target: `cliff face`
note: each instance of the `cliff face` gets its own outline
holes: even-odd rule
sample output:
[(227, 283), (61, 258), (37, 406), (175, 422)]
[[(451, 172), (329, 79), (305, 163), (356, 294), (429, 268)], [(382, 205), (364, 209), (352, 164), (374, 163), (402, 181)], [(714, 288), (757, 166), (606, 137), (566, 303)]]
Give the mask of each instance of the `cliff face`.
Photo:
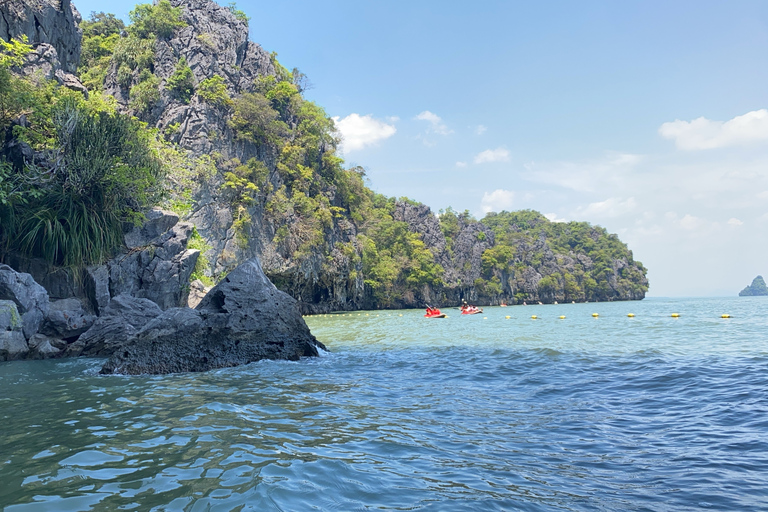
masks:
[[(209, 263), (205, 273), (217, 281), (244, 261), (258, 256), (266, 275), (281, 289), (297, 299), (303, 312), (385, 307), (420, 307), (426, 302), (436, 304), (457, 303), (463, 299), (485, 305), (500, 302), (641, 299), (648, 287), (644, 269), (621, 243), (597, 227), (573, 226), (564, 231), (538, 216), (532, 224), (499, 217), (479, 221), (451, 212), (438, 218), (426, 205), (380, 197), (364, 186), (364, 171), (343, 169), (335, 152), (332, 123), (320, 108), (301, 98), (301, 73), (289, 73), (273, 56), (248, 39), (248, 24), (233, 10), (208, 0), (170, 0), (170, 8), (178, 12), (179, 22), (168, 33), (138, 35), (138, 30), (118, 30), (111, 33), (116, 44), (97, 87), (115, 98), (122, 112), (138, 116), (188, 153), (196, 168), (176, 170), (170, 177), (172, 200), (186, 204), (181, 217), (194, 224), (207, 245), (203, 255)], [(25, 33), (58, 55), (60, 72), (75, 70), (80, 53), (79, 15), (67, 0), (54, 4), (44, 0), (12, 0), (0, 6), (6, 37)], [(202, 93), (203, 86), (218, 80), (218, 100)], [(179, 88), (179, 77), (187, 76), (188, 89)], [(602, 251), (599, 258), (590, 257), (595, 247)], [(569, 244), (577, 236), (586, 240)]]
[(65, 72), (72, 73), (76, 71), (80, 58), (82, 32), (77, 28), (81, 18), (79, 13), (69, 0), (10, 0), (0, 3), (0, 37), (6, 41), (26, 35), (34, 48), (42, 44), (50, 45), (56, 52), (58, 61)]

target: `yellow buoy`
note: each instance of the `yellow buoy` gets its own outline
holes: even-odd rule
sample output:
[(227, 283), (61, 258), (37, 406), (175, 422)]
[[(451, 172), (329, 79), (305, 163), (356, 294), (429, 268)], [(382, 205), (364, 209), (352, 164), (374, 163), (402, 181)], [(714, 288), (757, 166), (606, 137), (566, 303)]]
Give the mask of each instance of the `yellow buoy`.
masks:
[(531, 319), (536, 319), (539, 318), (535, 315), (533, 315), (532, 314)]
[(721, 315), (721, 318), (730, 318), (732, 317), (728, 314), (725, 314)]
[(400, 314), (398, 315), (401, 317), (404, 315)]
[(562, 314), (559, 318), (562, 319), (564, 319), (567, 318), (563, 315)]
[(484, 320), (488, 318), (487, 317), (483, 317)]
[(631, 318), (635, 317), (636, 316), (632, 313), (628, 313), (627, 316)]
[(505, 316), (506, 319), (510, 319), (512, 317), (508, 316)]
[(672, 313), (671, 316), (673, 318), (678, 318), (680, 317), (679, 313)]
[(592, 313), (592, 317), (596, 317), (595, 318), (599, 317), (599, 314), (597, 313)]

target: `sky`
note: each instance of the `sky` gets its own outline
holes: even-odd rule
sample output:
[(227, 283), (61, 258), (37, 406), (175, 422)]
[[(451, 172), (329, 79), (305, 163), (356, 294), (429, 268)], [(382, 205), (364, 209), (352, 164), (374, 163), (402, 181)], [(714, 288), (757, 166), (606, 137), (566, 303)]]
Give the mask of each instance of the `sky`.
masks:
[[(768, 2), (761, 1), (508, 1), (463, 2), (436, 0), (254, 2), (241, 0), (236, 6), (250, 16), (250, 38), (277, 56), (286, 68), (300, 68), (313, 85), (304, 95), (333, 116), (344, 141), (341, 149), (347, 164), (364, 166), (372, 189), (389, 196), (408, 197), (430, 205), (435, 212), (449, 207), (481, 217), (489, 211), (535, 209), (555, 221), (586, 221), (618, 234), (648, 270), (651, 296), (733, 296), (759, 274), (768, 275)], [(91, 11), (107, 10), (125, 19), (136, 1), (73, 0), (85, 19)]]

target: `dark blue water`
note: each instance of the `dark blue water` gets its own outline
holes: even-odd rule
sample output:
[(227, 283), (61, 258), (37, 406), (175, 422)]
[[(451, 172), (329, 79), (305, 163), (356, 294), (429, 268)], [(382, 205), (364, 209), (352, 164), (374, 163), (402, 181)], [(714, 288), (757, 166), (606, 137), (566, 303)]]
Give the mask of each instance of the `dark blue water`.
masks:
[(97, 376), (100, 361), (78, 360), (0, 363), (0, 504), (6, 511), (65, 510), (627, 510), (768, 510), (768, 299), (726, 299), (649, 300), (633, 303), (488, 308), (484, 314), (465, 318), (450, 310), (448, 319), (423, 319), (420, 312), (373, 312), (306, 318), (312, 329), (333, 351), (322, 358), (297, 362), (265, 362), (213, 372), (159, 377)]

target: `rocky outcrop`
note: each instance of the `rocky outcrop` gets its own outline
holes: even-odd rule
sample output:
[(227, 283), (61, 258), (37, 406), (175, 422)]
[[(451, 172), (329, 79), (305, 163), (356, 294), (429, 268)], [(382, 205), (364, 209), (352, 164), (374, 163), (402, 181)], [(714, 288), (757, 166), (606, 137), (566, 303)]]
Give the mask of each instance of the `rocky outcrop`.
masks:
[(186, 249), (194, 226), (189, 223), (180, 223), (177, 214), (159, 209), (153, 209), (146, 214), (146, 221), (140, 226), (133, 226), (125, 235), (125, 250), (105, 264), (89, 266), (80, 272), (51, 266), (43, 260), (26, 258), (16, 254), (7, 254), (4, 259), (15, 269), (31, 274), (32, 278), (41, 285), (53, 300), (76, 298), (84, 302), (87, 310), (98, 315), (107, 305), (112, 297), (124, 294), (150, 299), (164, 309), (186, 305), (190, 279), (200, 251)]
[(758, 275), (752, 282), (749, 286), (745, 287), (742, 291), (739, 292), (739, 296), (768, 296), (768, 287), (765, 282), (762, 276)]
[(148, 222), (126, 235), (126, 244), (129, 248), (129, 252), (110, 261), (107, 265), (109, 269), (109, 290), (112, 297), (123, 294), (150, 299), (156, 303), (163, 309), (174, 307), (186, 306), (189, 289), (189, 280), (199, 256), (199, 251), (186, 249), (194, 226), (189, 223), (178, 223), (178, 216), (172, 213), (155, 210), (148, 215)]
[(140, 330), (160, 315), (162, 311), (156, 303), (148, 299), (135, 297), (125, 294), (114, 297), (90, 329), (78, 338), (77, 341), (67, 347), (66, 356), (93, 356), (108, 357), (125, 344)]
[(75, 73), (80, 59), (82, 33), (78, 26), (81, 16), (70, 0), (7, 0), (0, 3), (0, 37), (6, 41), (26, 35), (31, 45), (41, 50), (39, 58), (50, 63), (53, 59), (65, 73)]
[(0, 361), (4, 361), (24, 358), (29, 351), (26, 339), (22, 330), (22, 322), (15, 302), (10, 300), (0, 300)]
[(49, 300), (48, 295), (44, 288), (34, 281), (30, 274), (17, 272), (7, 265), (0, 264), (0, 300), (12, 301), (15, 305), (20, 316), (24, 337), (28, 339), (38, 332), (49, 311)]
[(264, 274), (257, 259), (252, 259), (239, 266), (207, 294), (196, 309), (174, 308), (167, 310), (145, 326), (112, 356), (102, 369), (102, 373), (119, 373), (132, 374), (153, 373), (158, 374), (207, 370), (240, 365), (264, 359), (282, 359), (295, 360), (305, 356), (318, 356), (318, 348), (325, 348), (310, 332), (301, 315), (295, 300), (275, 287)]

